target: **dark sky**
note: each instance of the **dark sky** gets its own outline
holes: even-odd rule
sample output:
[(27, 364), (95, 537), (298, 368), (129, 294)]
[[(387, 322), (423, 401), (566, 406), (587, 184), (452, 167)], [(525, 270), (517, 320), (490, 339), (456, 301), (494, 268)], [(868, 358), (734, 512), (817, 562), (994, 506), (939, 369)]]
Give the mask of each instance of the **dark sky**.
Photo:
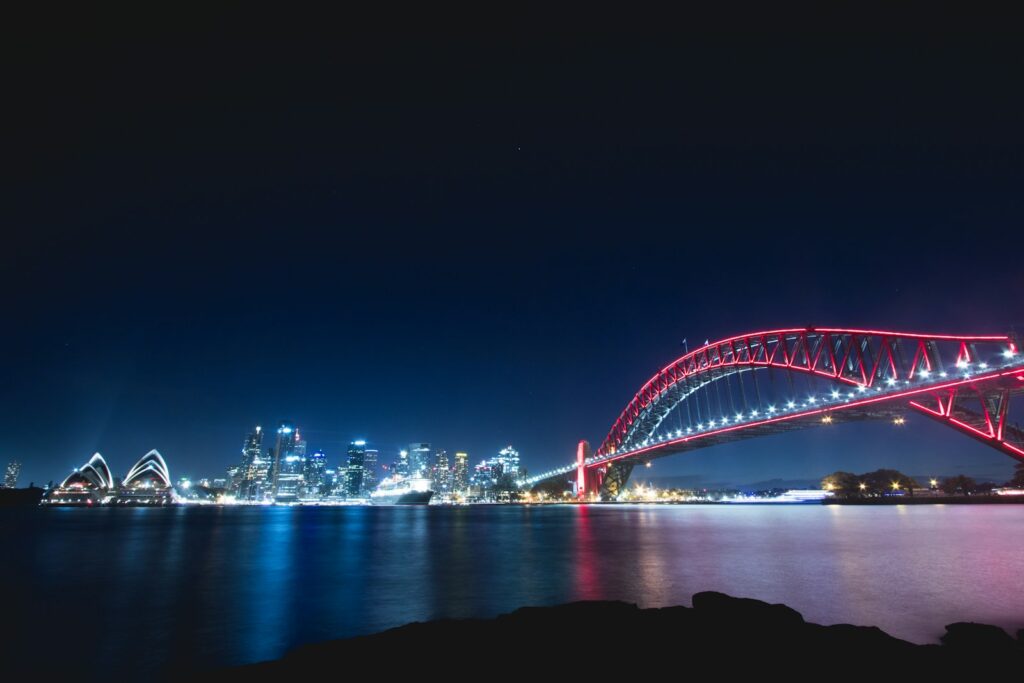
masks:
[[(349, 439), (366, 437), (388, 461), (400, 445), (422, 440), (481, 459), (512, 442), (534, 472), (571, 459), (577, 438), (597, 444), (638, 386), (691, 342), (769, 327), (812, 324), (973, 333), (1007, 331), (1022, 324), (1024, 133), (1024, 61), (1018, 36), (785, 33), (464, 32), (428, 24), (403, 32), (308, 18), (293, 22), (224, 12), (199, 19), (82, 17), (24, 26), (6, 47), (2, 277), (4, 315), (0, 458), (24, 461), (23, 483), (58, 479), (99, 449), (119, 473), (153, 446), (168, 458), (173, 475), (216, 476), (237, 459), (246, 430), (290, 418), (336, 463)], [(905, 430), (869, 424), (766, 438), (658, 462), (659, 471), (737, 482), (893, 466), (915, 473), (966, 473), (1006, 479), (1014, 461), (912, 415)]]

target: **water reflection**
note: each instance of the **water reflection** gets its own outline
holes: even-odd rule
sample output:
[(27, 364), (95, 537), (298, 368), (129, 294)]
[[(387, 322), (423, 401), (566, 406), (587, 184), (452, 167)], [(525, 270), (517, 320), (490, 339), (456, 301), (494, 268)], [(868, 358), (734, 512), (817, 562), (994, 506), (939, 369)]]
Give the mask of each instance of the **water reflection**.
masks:
[(1013, 629), (1024, 627), (1024, 595), (1019, 588), (1024, 569), (1024, 506), (777, 507), (753, 506), (602, 506), (423, 508), (258, 508), (43, 510), (0, 511), (0, 537), (11, 558), (0, 565), (1, 585), (16, 587), (7, 600), (17, 633), (4, 643), (4, 660), (22, 669), (74, 651), (86, 679), (104, 677), (112, 660), (141, 672), (173, 664), (180, 669), (271, 659), (300, 643), (372, 632), (413, 621), (444, 617), (490, 616), (526, 605), (552, 604), (580, 599), (621, 599), (647, 606), (687, 604), (695, 591), (713, 590), (790, 604), (814, 622), (874, 624), (913, 642), (935, 641), (944, 624), (961, 619), (994, 623)]

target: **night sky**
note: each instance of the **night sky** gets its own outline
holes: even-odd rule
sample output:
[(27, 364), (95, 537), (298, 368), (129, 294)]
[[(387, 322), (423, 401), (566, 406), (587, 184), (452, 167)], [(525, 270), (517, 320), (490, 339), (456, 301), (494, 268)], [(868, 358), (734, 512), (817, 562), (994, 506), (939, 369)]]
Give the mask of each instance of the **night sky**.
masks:
[[(27, 29), (10, 43), (5, 99), (2, 278), (4, 309), (0, 459), (24, 462), (21, 484), (57, 480), (99, 450), (120, 475), (149, 448), (160, 449), (176, 476), (223, 476), (251, 426), (292, 419), (335, 466), (350, 439), (366, 438), (388, 462), (399, 447), (420, 440), (482, 460), (511, 442), (533, 472), (569, 461), (580, 437), (596, 446), (638, 386), (690, 344), (763, 328), (806, 325), (891, 328), (956, 333), (1002, 333), (1024, 329), (1024, 183), (1024, 63), (1019, 37), (686, 33), (638, 34), (380, 29), (306, 18), (301, 24), (222, 12), (198, 20), (68, 17), (65, 24)], [(911, 473), (1010, 478), (1013, 460), (915, 415), (904, 426), (858, 424), (759, 439), (656, 462), (657, 472), (734, 483), (891, 466)]]

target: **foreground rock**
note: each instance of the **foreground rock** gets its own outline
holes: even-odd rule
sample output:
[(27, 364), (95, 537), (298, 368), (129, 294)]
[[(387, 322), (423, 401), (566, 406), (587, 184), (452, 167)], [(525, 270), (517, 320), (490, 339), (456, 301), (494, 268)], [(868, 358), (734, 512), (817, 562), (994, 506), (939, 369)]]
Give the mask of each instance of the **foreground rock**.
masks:
[(680, 677), (700, 672), (734, 677), (740, 675), (845, 675), (864, 676), (985, 671), (994, 666), (1024, 666), (1024, 645), (1001, 629), (985, 625), (960, 623), (950, 625), (941, 645), (916, 645), (890, 636), (878, 628), (847, 625), (824, 626), (805, 622), (800, 614), (787, 606), (704, 591), (693, 596), (693, 607), (646, 609), (622, 602), (580, 602), (545, 608), (527, 607), (491, 620), (465, 619), (415, 623), (369, 636), (302, 646), (277, 661), (213, 672), (209, 681), (282, 681), (329, 675), (331, 680), (357, 675), (361, 678), (391, 680), (396, 676), (480, 681), (497, 677), (537, 679), (565, 676), (604, 680), (610, 677)]

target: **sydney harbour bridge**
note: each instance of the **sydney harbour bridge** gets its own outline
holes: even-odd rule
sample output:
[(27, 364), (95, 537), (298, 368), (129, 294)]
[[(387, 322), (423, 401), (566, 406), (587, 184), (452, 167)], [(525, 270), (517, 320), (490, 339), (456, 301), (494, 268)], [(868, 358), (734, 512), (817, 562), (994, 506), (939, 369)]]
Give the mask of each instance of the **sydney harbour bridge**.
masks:
[(743, 439), (853, 420), (886, 419), (902, 424), (905, 411), (915, 411), (1024, 462), (1024, 431), (1011, 420), (1011, 400), (1024, 392), (1024, 355), (1012, 335), (952, 335), (858, 329), (808, 327), (755, 332), (707, 343), (668, 364), (644, 384), (628, 402), (595, 452), (585, 440), (578, 444), (575, 462), (522, 480), (521, 486), (528, 489), (550, 482), (574, 480), (579, 498), (614, 499), (622, 492), (634, 467), (658, 458)]

